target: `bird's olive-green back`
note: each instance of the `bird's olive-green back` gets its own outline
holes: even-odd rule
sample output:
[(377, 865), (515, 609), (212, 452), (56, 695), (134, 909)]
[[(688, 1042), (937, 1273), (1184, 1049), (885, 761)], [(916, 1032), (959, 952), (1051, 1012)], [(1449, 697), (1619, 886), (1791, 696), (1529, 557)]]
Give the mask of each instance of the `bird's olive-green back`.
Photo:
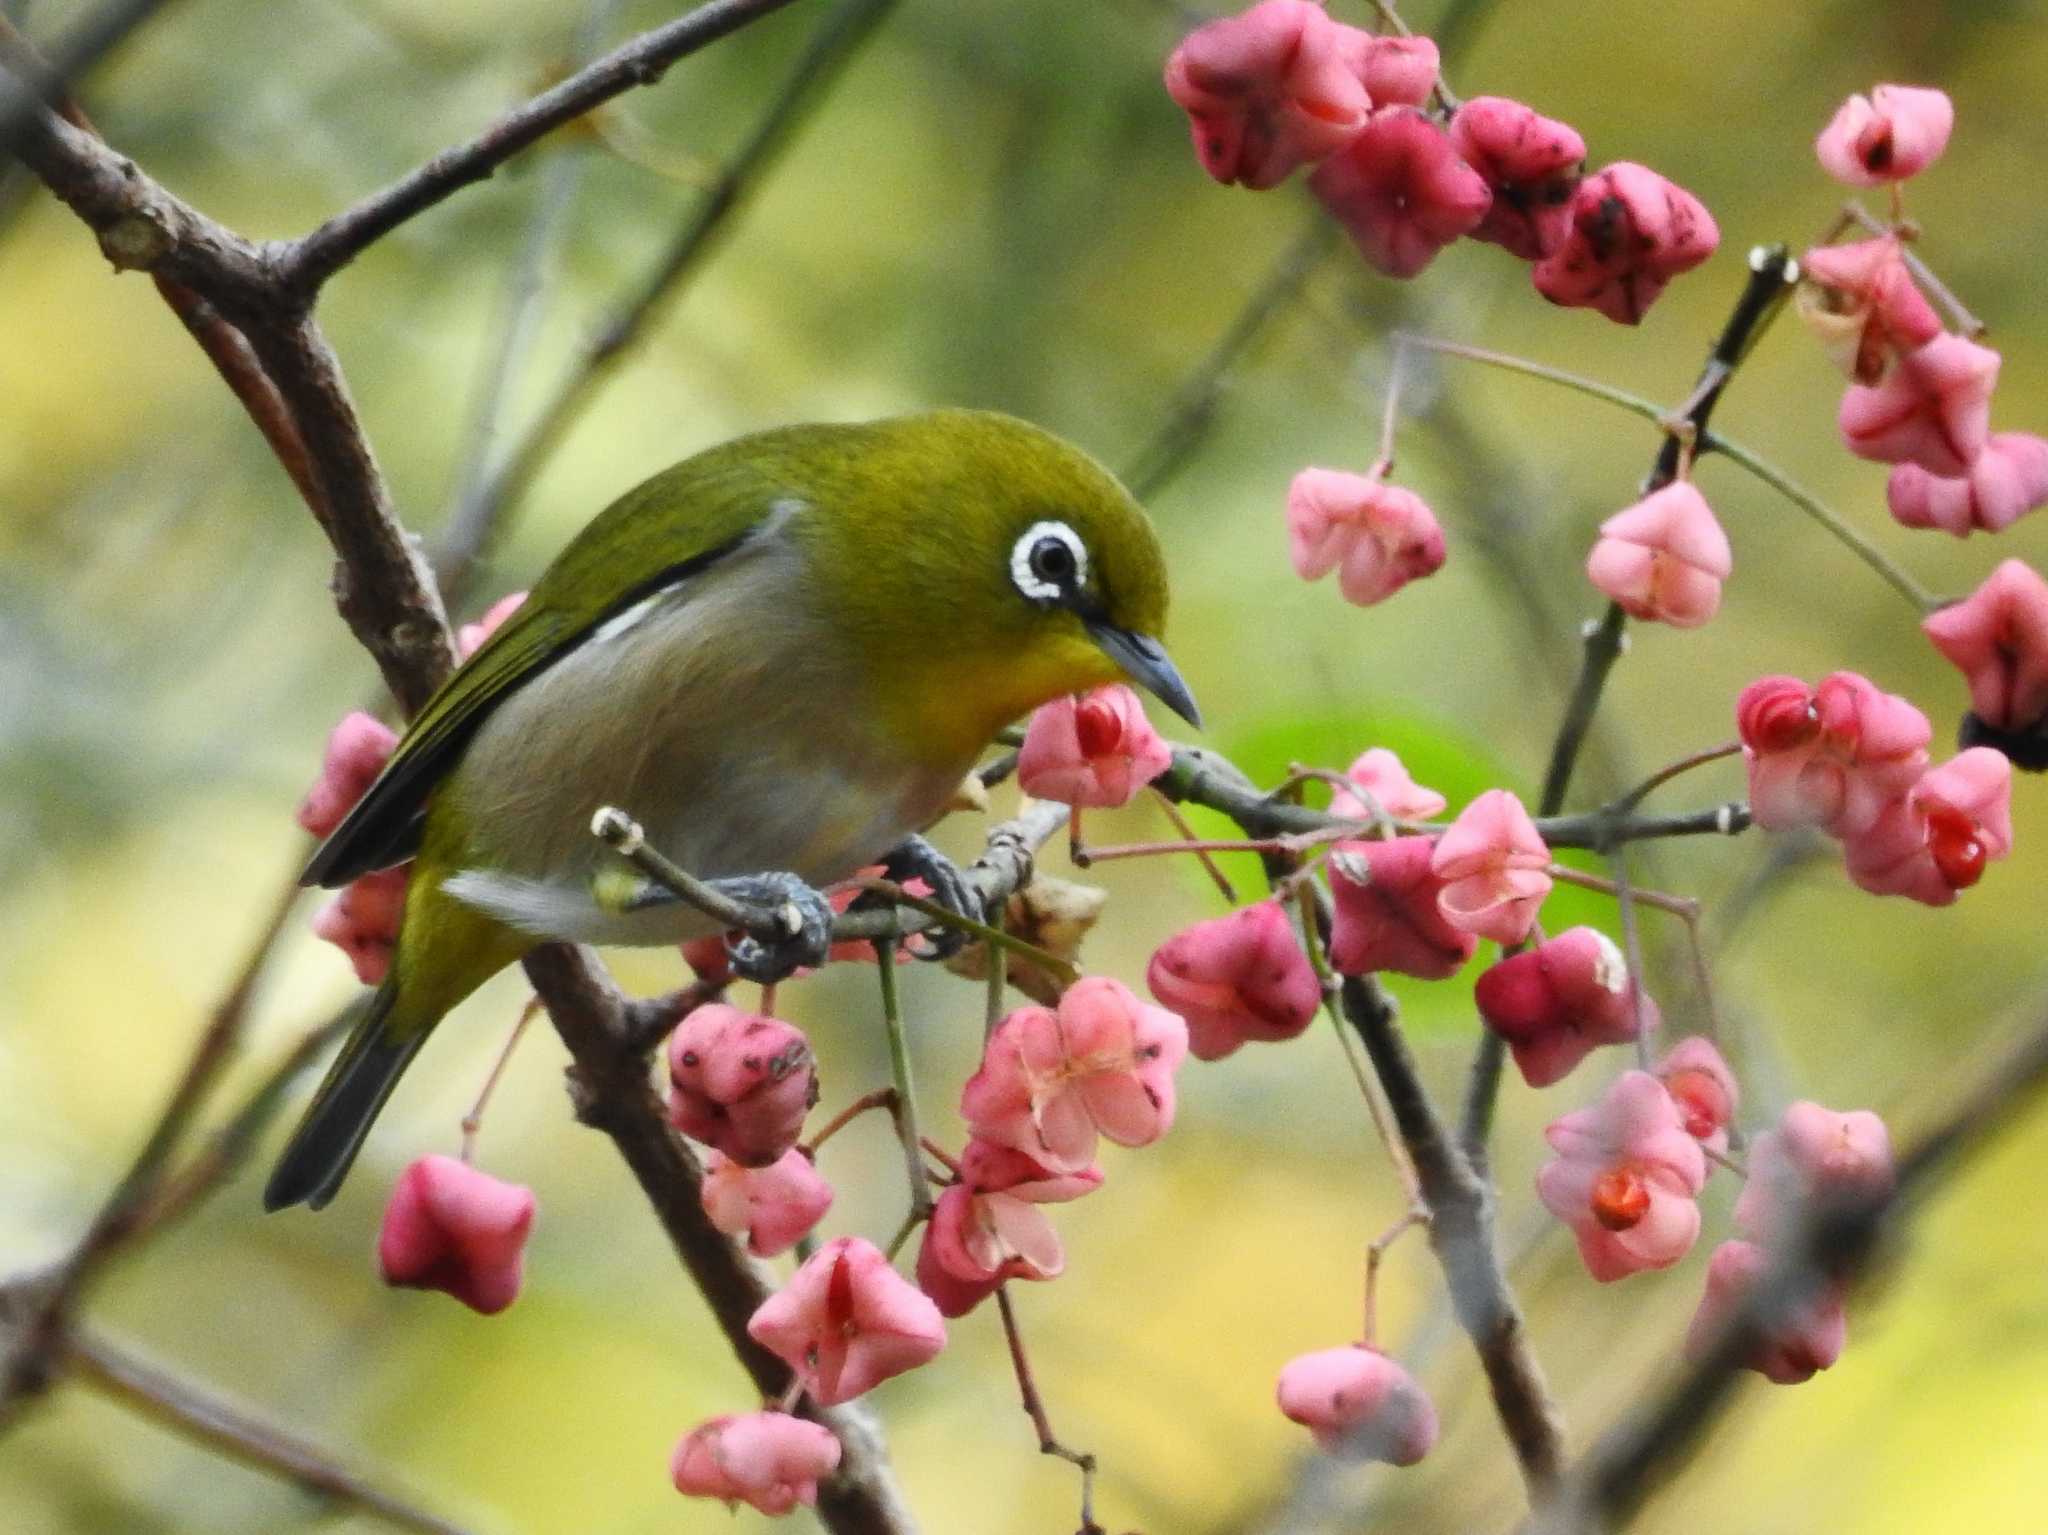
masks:
[(864, 697), (819, 702), (831, 708), (871, 711), (884, 728), (909, 734), (937, 757), (971, 752), (1000, 725), (1051, 697), (1119, 675), (1074, 613), (1028, 601), (1013, 580), (1012, 553), (1019, 538), (1039, 521), (1061, 521), (1079, 535), (1088, 552), (1089, 594), (1104, 620), (1120, 628), (1157, 636), (1165, 618), (1166, 581), (1158, 542), (1145, 516), (1118, 483), (1090, 458), (1035, 426), (992, 412), (943, 411), (856, 425), (804, 425), (739, 438), (686, 460), (624, 494), (577, 535), (536, 583), (526, 601), (439, 690), (415, 719), (379, 779), (309, 864), (307, 881), (335, 885), (411, 853), (426, 800), (496, 703), (636, 602), (694, 576), (715, 580), (718, 561), (752, 536), (787, 538), (803, 550), (809, 601), (825, 619), (825, 636), (859, 661)]

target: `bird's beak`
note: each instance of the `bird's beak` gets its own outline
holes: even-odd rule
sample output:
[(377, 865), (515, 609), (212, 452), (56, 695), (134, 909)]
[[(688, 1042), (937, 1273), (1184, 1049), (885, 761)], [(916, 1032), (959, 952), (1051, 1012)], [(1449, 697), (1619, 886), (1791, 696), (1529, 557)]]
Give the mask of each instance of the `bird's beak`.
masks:
[(1188, 688), (1162, 646), (1156, 639), (1103, 623), (1090, 623), (1090, 633), (1100, 648), (1122, 668), (1132, 680), (1151, 692), (1176, 714), (1198, 729), (1202, 727), (1199, 709)]

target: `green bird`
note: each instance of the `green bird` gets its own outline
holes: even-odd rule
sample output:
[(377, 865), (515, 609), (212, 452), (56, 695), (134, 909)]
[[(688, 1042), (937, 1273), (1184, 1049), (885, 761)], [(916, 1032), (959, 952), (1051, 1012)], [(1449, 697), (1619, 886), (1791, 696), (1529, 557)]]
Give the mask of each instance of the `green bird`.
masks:
[(312, 858), (302, 882), (330, 887), (414, 859), (393, 963), (307, 1110), (264, 1192), (267, 1209), (331, 1200), (397, 1080), (441, 1018), (496, 972), (547, 940), (662, 946), (713, 932), (717, 926), (591, 836), (593, 813), (617, 805), (643, 824), (651, 847), (741, 900), (795, 905), (803, 929), (784, 944), (735, 943), (735, 966), (759, 980), (822, 961), (833, 912), (815, 888), (875, 862), (932, 879), (941, 899), (977, 915), (971, 887), (916, 834), (936, 818), (999, 728), (1059, 695), (1127, 677), (1197, 724), (1195, 702), (1160, 643), (1168, 586), (1157, 534), (1128, 492), (1091, 458), (1038, 428), (1000, 414), (951, 410), (854, 425), (802, 425), (740, 438), (686, 460), (624, 494), (563, 550), (521, 606), (427, 702), (366, 794)]

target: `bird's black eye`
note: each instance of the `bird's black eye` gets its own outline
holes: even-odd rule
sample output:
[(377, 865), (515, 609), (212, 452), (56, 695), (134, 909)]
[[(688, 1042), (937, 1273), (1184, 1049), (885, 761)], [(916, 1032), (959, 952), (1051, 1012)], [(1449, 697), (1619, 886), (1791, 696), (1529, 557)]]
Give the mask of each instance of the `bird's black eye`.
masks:
[(1087, 582), (1087, 552), (1078, 534), (1066, 523), (1048, 520), (1034, 524), (1018, 538), (1011, 551), (1010, 572), (1014, 584), (1023, 595), (1039, 602), (1059, 602), (1080, 590)]
[(1049, 536), (1039, 540), (1030, 550), (1029, 565), (1032, 573), (1042, 580), (1063, 587), (1071, 582), (1076, 572), (1076, 560), (1073, 552), (1066, 542), (1056, 537)]

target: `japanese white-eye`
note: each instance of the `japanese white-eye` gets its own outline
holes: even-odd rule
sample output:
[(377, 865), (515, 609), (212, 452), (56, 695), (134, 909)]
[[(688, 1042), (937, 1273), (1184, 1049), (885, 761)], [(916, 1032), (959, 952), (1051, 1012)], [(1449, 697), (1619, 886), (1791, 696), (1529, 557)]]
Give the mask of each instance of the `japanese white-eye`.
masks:
[(1160, 543), (1142, 510), (1109, 473), (1079, 451), (1030, 424), (989, 412), (943, 411), (864, 424), (797, 426), (738, 439), (684, 461), (623, 495), (564, 549), (519, 608), (427, 702), (362, 800), (314, 855), (303, 882), (330, 886), (414, 858), (394, 960), (281, 1157), (264, 1195), (268, 1209), (331, 1199), (397, 1079), (441, 1017), (499, 970), (544, 940), (656, 946), (713, 932), (715, 922), (660, 890), (590, 834), (594, 811), (617, 805), (644, 825), (650, 845), (695, 875), (750, 893), (811, 893), (809, 909), (830, 918), (810, 889), (880, 860), (936, 817), (1000, 727), (1060, 694), (1128, 677), (1194, 723), (1195, 704), (1159, 642), (1168, 595)]

